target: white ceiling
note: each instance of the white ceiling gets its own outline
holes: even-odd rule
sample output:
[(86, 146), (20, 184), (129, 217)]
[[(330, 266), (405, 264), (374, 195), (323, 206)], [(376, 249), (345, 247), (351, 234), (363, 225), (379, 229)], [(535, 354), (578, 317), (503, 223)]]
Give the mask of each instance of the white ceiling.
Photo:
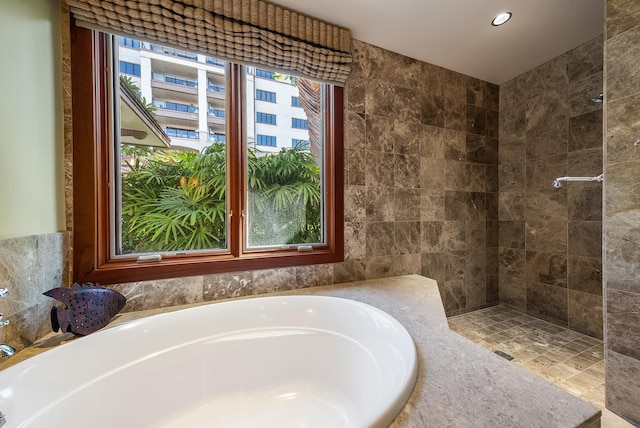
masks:
[[(603, 0), (273, 0), (278, 4), (350, 29), (354, 38), (411, 57), (494, 83), (500, 84), (601, 34), (603, 29)], [(503, 11), (513, 12), (512, 20), (500, 27), (492, 27), (490, 23), (494, 16)]]

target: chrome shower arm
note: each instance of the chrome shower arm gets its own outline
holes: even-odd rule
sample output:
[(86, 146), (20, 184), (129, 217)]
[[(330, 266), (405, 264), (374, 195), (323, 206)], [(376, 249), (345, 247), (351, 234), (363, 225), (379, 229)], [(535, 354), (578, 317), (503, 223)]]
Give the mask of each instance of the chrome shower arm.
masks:
[(571, 181), (576, 182), (603, 182), (604, 178), (603, 174), (593, 177), (573, 177), (569, 176), (565, 177), (560, 177), (555, 179), (552, 184), (553, 187), (558, 188), (562, 187), (562, 182), (567, 182)]

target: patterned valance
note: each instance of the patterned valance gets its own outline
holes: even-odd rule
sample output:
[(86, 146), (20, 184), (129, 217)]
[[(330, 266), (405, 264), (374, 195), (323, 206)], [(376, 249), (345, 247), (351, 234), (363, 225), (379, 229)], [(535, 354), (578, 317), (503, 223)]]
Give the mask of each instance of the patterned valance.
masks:
[(153, 0), (145, 1), (123, 0), (66, 0), (77, 21), (91, 27), (152, 41), (184, 49), (208, 54), (230, 61), (253, 65), (260, 65), (280, 71), (293, 73), (327, 82), (344, 83), (350, 70), (351, 56), (351, 35), (350, 31), (262, 0)]

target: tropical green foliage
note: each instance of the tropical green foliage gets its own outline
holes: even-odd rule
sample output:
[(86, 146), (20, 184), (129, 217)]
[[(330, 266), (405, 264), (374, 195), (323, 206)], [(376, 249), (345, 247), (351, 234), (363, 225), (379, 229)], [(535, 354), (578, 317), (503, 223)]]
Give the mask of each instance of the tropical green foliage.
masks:
[[(122, 180), (122, 253), (213, 249), (226, 247), (226, 146), (215, 143), (200, 154), (189, 152), (157, 150), (139, 152), (130, 147), (122, 150), (132, 159), (125, 165)], [(321, 236), (320, 227), (321, 199), (320, 172), (311, 154), (300, 148), (291, 148), (272, 154), (260, 154), (250, 149), (248, 153), (249, 222), (248, 233), (250, 246), (319, 242)]]
[(146, 98), (141, 95), (141, 90), (135, 83), (130, 76), (120, 75), (120, 79), (121, 83), (127, 86), (133, 93), (137, 95), (143, 105), (144, 105), (145, 109), (151, 113), (153, 113), (157, 110), (156, 106), (151, 103), (147, 102)]
[(320, 220), (321, 193), (320, 188), (320, 169), (309, 152), (300, 146), (290, 149), (282, 149), (279, 153), (260, 156), (253, 150), (248, 151), (249, 174), (248, 178), (249, 198), (249, 245), (254, 246), (319, 242), (321, 237)]

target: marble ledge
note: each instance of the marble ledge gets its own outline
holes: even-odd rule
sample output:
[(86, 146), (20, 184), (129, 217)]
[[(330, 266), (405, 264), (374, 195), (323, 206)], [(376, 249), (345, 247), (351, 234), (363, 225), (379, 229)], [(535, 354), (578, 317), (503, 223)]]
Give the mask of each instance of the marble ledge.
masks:
[[(392, 428), (443, 426), (505, 427), (517, 426), (538, 427), (600, 427), (600, 410), (455, 333), (449, 330), (437, 284), (434, 280), (417, 275), (395, 277), (316, 287), (271, 294), (269, 295), (323, 295), (347, 298), (367, 303), (388, 312), (404, 325), (414, 340), (418, 354), (419, 372), (416, 386), (405, 408), (392, 424)], [(39, 343), (17, 354), (3, 365), (13, 364), (73, 338), (69, 335), (57, 334), (46, 337)], [(109, 326), (113, 326), (141, 317), (199, 305), (199, 304), (121, 314)]]

